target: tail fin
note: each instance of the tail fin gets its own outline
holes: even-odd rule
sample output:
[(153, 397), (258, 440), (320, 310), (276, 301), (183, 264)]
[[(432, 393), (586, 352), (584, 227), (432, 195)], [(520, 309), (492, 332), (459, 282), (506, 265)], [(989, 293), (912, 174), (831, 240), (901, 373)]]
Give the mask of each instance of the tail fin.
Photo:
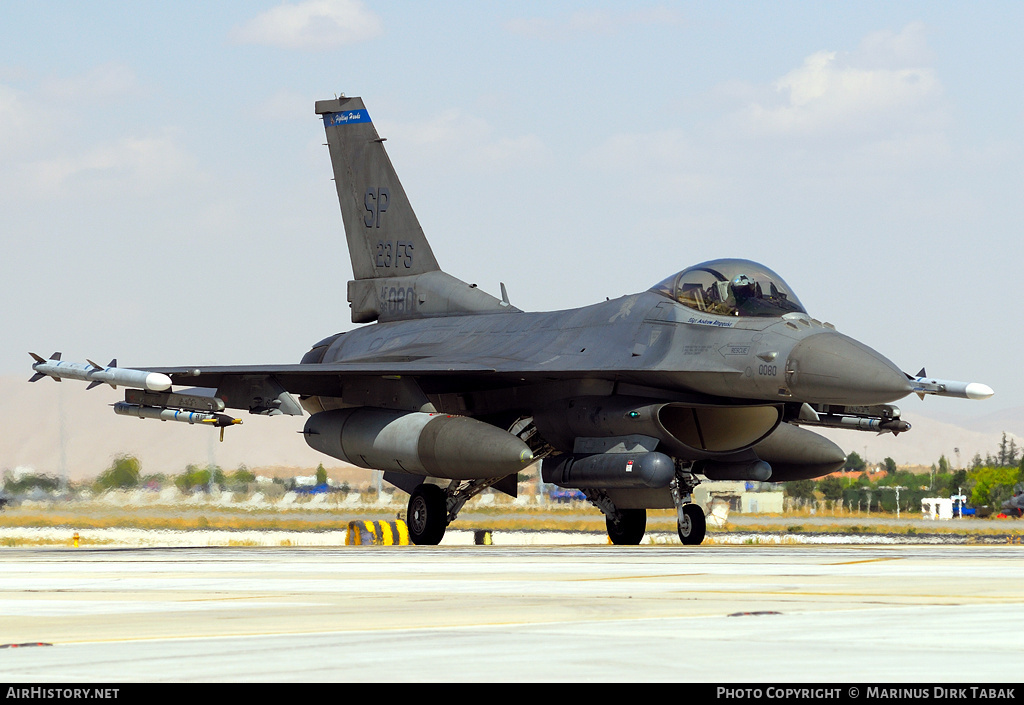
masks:
[(316, 102), (315, 109), (323, 118), (355, 281), (349, 282), (348, 298), (351, 305), (353, 322), (516, 310), (508, 304), (441, 271), (408, 199), (361, 98), (343, 97)]
[(323, 117), (355, 279), (366, 279), (413, 275), (440, 269), (377, 132), (361, 99), (357, 97), (316, 102), (316, 112)]

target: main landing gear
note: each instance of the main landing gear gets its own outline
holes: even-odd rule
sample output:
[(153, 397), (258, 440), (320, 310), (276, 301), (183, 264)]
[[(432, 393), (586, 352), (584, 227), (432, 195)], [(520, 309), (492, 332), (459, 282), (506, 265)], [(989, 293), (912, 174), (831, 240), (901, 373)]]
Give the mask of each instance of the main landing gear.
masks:
[[(700, 483), (695, 475), (682, 469), (677, 469), (676, 474), (668, 486), (677, 512), (677, 533), (683, 545), (700, 545), (706, 536), (706, 519), (702, 508), (692, 502), (692, 490)], [(638, 545), (645, 535), (647, 515), (646, 508), (619, 508), (603, 490), (582, 490), (589, 501), (605, 514), (607, 531), (610, 541), (616, 545)]]
[(614, 521), (612, 516), (606, 516), (606, 524), (609, 537), (613, 544), (620, 545), (639, 545), (645, 534), (646, 528), (646, 509), (641, 508), (637, 509), (622, 509), (618, 511), (619, 518), (618, 522)]
[(439, 544), (444, 535), (448, 523), (447, 519), (446, 494), (442, 488), (436, 485), (424, 483), (416, 487), (413, 491), (410, 498), (407, 515), (407, 523), (412, 543), (419, 545), (435, 545)]
[(428, 483), (423, 483), (415, 487), (411, 493), (406, 518), (410, 539), (415, 545), (438, 545), (442, 540), (448, 525), (456, 519), (459, 511), (469, 499), (503, 479), (499, 477), (480, 480), (452, 480), (446, 488)]

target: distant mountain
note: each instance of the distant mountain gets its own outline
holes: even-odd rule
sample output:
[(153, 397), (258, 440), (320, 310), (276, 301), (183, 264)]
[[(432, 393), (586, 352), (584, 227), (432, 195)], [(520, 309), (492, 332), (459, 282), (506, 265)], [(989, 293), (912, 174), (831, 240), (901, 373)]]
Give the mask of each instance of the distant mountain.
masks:
[[(218, 430), (179, 423), (117, 417), (108, 405), (123, 399), (123, 392), (104, 385), (87, 391), (84, 383), (69, 381), (58, 383), (45, 379), (30, 384), (25, 377), (0, 377), (0, 471), (23, 466), (58, 475), (63, 464), (72, 480), (94, 477), (107, 468), (116, 453), (131, 453), (141, 460), (144, 473), (179, 473), (190, 463), (204, 466), (212, 462), (229, 471), (244, 463), (250, 468), (283, 467), (314, 469), (321, 461), (327, 469), (350, 466), (311, 450), (300, 435), (305, 419), (285, 416), (265, 417), (239, 413), (244, 424), (226, 429), (224, 443), (218, 442)], [(887, 455), (901, 465), (931, 465), (944, 454), (954, 466), (957, 460), (954, 448), (960, 448), (960, 462), (967, 466), (975, 454), (996, 454), (1003, 430), (1015, 439), (1019, 447), (1024, 447), (1024, 417), (1024, 406), (963, 420), (939, 413), (920, 411), (927, 405), (911, 398), (903, 406), (905, 419), (913, 425), (912, 430), (897, 437), (857, 431), (821, 431), (848, 452), (854, 451), (872, 462), (881, 462)]]
[(953, 467), (968, 467), (977, 453), (984, 458), (987, 454), (996, 455), (1003, 433), (1015, 440), (1017, 447), (1024, 451), (1024, 406), (968, 418), (958, 418), (951, 415), (922, 410), (917, 407), (916, 400), (912, 399), (902, 403), (902, 418), (912, 424), (911, 430), (898, 436), (856, 431), (810, 429), (822, 433), (842, 447), (847, 453), (856, 452), (870, 462), (879, 463), (886, 457), (892, 457), (898, 465), (934, 465), (943, 454)]
[(71, 480), (94, 477), (107, 468), (115, 455), (128, 452), (140, 458), (143, 474), (163, 473), (178, 474), (190, 463), (204, 466), (212, 462), (227, 470), (235, 470), (241, 463), (253, 468), (280, 466), (312, 469), (322, 462), (327, 468), (348, 466), (342, 462), (313, 451), (300, 434), (305, 418), (285, 416), (266, 417), (237, 412), (244, 424), (225, 429), (225, 441), (219, 442), (219, 429), (168, 421), (134, 419), (115, 415), (109, 404), (123, 400), (123, 391), (104, 385), (87, 391), (85, 383), (67, 380), (57, 383), (48, 378), (31, 384), (24, 378), (0, 377), (0, 471), (23, 466), (48, 474), (59, 475), (63, 464)]

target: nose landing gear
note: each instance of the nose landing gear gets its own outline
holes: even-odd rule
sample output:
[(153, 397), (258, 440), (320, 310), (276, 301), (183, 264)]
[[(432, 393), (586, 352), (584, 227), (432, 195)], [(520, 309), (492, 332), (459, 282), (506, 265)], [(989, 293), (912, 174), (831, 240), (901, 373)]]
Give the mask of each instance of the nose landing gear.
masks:
[(706, 534), (706, 518), (702, 509), (699, 505), (692, 503), (692, 491), (699, 483), (694, 474), (677, 469), (676, 474), (669, 486), (677, 514), (677, 533), (683, 545), (698, 545), (703, 542)]

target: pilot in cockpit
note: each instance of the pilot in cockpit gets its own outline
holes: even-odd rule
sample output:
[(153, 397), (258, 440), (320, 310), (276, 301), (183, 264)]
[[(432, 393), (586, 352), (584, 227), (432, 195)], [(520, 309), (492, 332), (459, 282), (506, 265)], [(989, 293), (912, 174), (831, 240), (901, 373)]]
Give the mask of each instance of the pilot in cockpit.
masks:
[(756, 285), (754, 281), (745, 274), (738, 274), (730, 283), (730, 291), (738, 307), (750, 299), (757, 297)]
[(763, 315), (767, 312), (773, 311), (775, 307), (768, 302), (763, 301), (761, 287), (750, 277), (745, 274), (738, 274), (729, 283), (729, 292), (732, 315), (756, 316)]

